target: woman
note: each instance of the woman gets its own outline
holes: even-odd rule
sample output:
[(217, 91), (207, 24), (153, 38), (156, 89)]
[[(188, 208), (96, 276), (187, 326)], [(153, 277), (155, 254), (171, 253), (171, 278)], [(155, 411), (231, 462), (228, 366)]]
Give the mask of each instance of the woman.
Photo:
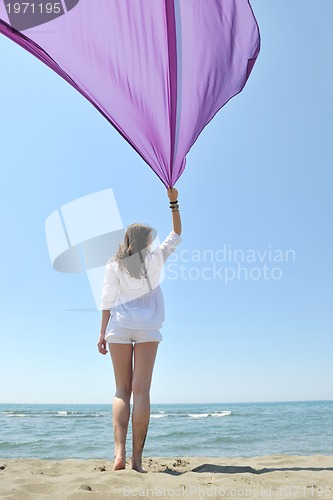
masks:
[(108, 352), (105, 346), (108, 342), (115, 376), (116, 391), (113, 402), (113, 419), (115, 450), (114, 470), (124, 469), (126, 462), (126, 439), (130, 414), (130, 399), (133, 391), (132, 436), (132, 445), (131, 468), (139, 472), (148, 472), (142, 468), (142, 454), (147, 434), (150, 416), (150, 390), (153, 368), (159, 343), (163, 338), (159, 330), (164, 320), (164, 306), (163, 297), (159, 284), (160, 275), (164, 262), (181, 241), (181, 221), (178, 202), (178, 192), (176, 188), (168, 188), (167, 192), (172, 212), (172, 230), (166, 239), (155, 251), (151, 251), (154, 231), (148, 226), (140, 224), (133, 224), (127, 228), (123, 244), (119, 246), (117, 254), (107, 263), (102, 296), (102, 318), (100, 336), (97, 345), (100, 353), (104, 355)]

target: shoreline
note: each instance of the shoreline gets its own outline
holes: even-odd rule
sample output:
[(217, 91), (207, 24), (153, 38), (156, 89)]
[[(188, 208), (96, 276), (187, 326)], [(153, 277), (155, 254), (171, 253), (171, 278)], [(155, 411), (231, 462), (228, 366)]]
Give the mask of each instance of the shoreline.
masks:
[(113, 472), (113, 461), (101, 459), (67, 459), (53, 460), (30, 458), (0, 459), (0, 499), (21, 499), (43, 498), (79, 500), (88, 494), (90, 499), (118, 499), (127, 497), (162, 498), (188, 497), (197, 498), (213, 497), (236, 498), (303, 498), (324, 497), (333, 500), (333, 455), (295, 455), (278, 454), (264, 456), (223, 458), (201, 457), (143, 457), (143, 467), (148, 471), (145, 475), (130, 469), (128, 457), (126, 469)]

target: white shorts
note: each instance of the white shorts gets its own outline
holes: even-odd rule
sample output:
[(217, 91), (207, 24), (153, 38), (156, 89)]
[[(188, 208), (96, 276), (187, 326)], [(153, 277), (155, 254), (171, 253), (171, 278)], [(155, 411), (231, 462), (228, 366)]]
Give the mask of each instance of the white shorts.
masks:
[(121, 327), (116, 323), (110, 322), (111, 329), (106, 333), (105, 338), (106, 343), (112, 343), (129, 344), (133, 343), (154, 342), (162, 342), (163, 337), (158, 329), (152, 330), (139, 330), (129, 329)]

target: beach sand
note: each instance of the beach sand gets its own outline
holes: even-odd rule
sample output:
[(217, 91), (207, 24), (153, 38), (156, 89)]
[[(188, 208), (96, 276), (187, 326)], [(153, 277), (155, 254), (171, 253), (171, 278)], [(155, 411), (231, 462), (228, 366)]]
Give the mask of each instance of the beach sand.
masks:
[(98, 459), (79, 460), (74, 458), (55, 461), (34, 459), (0, 459), (0, 498), (16, 500), (42, 498), (49, 499), (86, 499), (159, 498), (270, 498), (291, 499), (320, 498), (333, 499), (333, 456), (316, 455), (308, 456), (292, 456), (281, 454), (280, 455), (260, 456), (249, 458), (209, 458), (205, 457), (145, 458), (142, 463), (148, 473), (142, 474), (130, 469), (128, 459), (126, 469), (113, 472), (113, 461)]

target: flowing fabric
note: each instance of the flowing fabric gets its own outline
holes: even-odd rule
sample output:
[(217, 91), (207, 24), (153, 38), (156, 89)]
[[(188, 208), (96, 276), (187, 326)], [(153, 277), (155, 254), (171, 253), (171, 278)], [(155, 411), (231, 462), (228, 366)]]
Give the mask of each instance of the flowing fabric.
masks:
[(57, 2), (19, 2), (0, 0), (0, 32), (41, 60), (87, 98), (143, 158), (167, 187), (173, 186), (185, 168), (186, 155), (202, 130), (224, 104), (244, 88), (260, 50), (260, 36), (257, 23), (248, 0), (64, 0)]

